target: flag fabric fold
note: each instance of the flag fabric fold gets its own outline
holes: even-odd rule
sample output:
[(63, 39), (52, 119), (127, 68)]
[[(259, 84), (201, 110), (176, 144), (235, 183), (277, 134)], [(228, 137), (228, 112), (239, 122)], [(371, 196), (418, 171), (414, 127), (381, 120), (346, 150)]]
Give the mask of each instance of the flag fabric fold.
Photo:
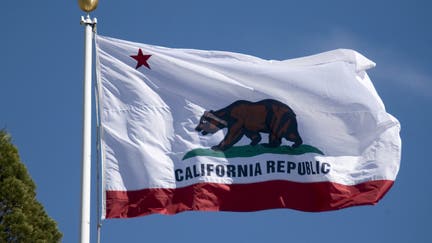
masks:
[(279, 61), (262, 59), (247, 55), (228, 52), (168, 48), (132, 42), (96, 35), (96, 48), (103, 176), (103, 218), (129, 218), (156, 213), (171, 214), (192, 210), (209, 211), (253, 211), (277, 208), (288, 208), (305, 211), (319, 211), (334, 210), (353, 206), (377, 203), (393, 185), (399, 169), (401, 151), (400, 126), (398, 120), (388, 113), (366, 72), (374, 63), (356, 51), (340, 49), (306, 57)]

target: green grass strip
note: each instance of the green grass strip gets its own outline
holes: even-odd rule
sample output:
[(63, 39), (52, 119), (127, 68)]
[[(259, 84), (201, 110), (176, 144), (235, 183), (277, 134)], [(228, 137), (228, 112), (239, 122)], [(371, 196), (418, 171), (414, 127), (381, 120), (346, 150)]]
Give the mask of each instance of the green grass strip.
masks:
[(319, 154), (324, 155), (324, 153), (318, 149), (312, 146), (303, 144), (296, 148), (294, 148), (285, 145), (273, 148), (260, 145), (253, 146), (249, 145), (232, 147), (224, 151), (215, 151), (211, 149), (198, 148), (187, 152), (184, 156), (182, 160), (198, 156), (203, 156), (224, 158), (245, 157), (251, 157), (259, 155), (268, 153), (273, 154), (278, 154), (299, 155), (307, 153), (315, 153)]

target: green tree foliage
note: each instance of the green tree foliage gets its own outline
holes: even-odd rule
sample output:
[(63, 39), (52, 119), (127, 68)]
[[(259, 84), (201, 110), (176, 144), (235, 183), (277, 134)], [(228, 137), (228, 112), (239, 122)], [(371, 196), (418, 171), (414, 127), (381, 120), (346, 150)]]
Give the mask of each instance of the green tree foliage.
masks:
[(0, 242), (41, 242), (52, 243), (61, 241), (62, 235), (58, 229), (56, 222), (51, 219), (46, 213), (42, 205), (36, 200), (35, 185), (28, 173), (26, 168), (20, 160), (17, 148), (11, 143), (11, 139), (8, 133), (0, 129)]

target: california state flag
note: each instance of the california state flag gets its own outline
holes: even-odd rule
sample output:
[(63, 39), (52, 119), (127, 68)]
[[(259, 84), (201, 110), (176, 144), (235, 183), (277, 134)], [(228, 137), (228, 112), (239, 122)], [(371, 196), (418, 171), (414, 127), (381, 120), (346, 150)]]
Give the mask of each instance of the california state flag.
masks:
[(288, 208), (305, 211), (319, 211), (334, 210), (352, 206), (377, 203), (392, 186), (399, 169), (401, 150), (400, 125), (397, 119), (387, 113), (366, 72), (374, 63), (355, 51), (341, 49), (301, 58), (280, 61), (263, 59), (238, 53), (184, 49), (174, 49), (137, 43), (96, 35), (98, 90), (103, 168), (103, 218), (128, 218), (156, 213), (173, 214), (190, 210), (213, 211), (253, 211), (276, 208)]

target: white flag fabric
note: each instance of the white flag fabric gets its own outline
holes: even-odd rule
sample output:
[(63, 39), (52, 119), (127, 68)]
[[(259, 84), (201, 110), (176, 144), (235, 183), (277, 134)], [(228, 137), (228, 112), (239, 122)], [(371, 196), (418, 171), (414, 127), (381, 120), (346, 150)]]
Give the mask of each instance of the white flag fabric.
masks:
[(141, 216), (155, 213), (172, 214), (190, 210), (213, 211), (253, 211), (276, 208), (288, 208), (305, 211), (324, 211), (377, 203), (392, 186), (399, 170), (401, 152), (400, 127), (399, 121), (387, 112), (366, 72), (374, 63), (354, 50), (339, 49), (307, 57), (280, 61), (266, 60), (247, 55), (228, 52), (168, 48), (132, 42), (96, 35), (96, 46), (103, 171), (103, 218), (124, 218)]

